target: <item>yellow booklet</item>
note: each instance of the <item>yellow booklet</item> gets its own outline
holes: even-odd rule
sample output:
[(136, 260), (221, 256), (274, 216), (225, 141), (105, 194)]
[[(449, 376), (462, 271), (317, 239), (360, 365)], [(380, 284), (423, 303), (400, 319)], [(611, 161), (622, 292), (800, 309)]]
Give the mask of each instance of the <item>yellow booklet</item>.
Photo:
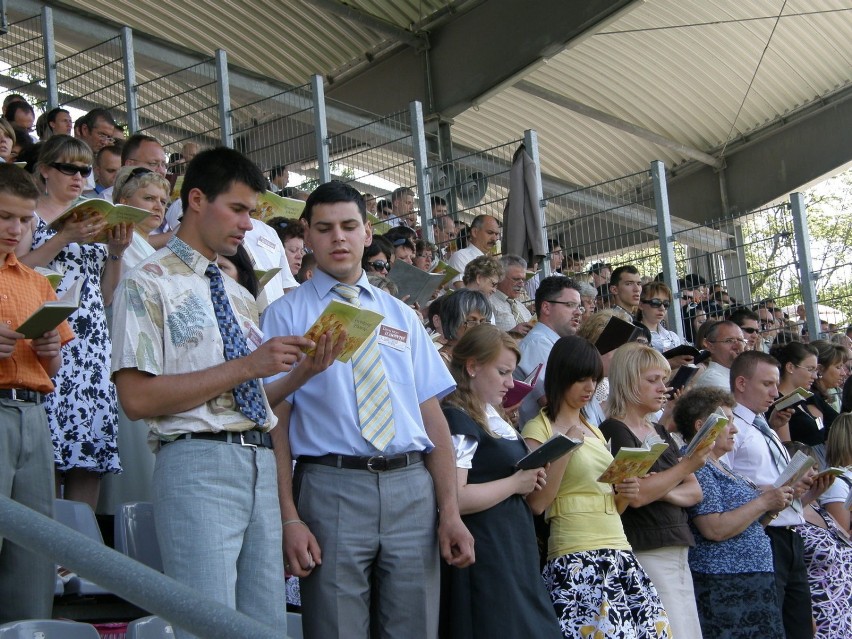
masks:
[(439, 260), (437, 264), (431, 269), (431, 273), (439, 273), (445, 275), (440, 285), (442, 287), (446, 285), (453, 278), (461, 273), (452, 267), (446, 262)]
[(729, 419), (721, 412), (721, 408), (710, 414), (693, 437), (684, 453), (683, 457), (689, 457), (696, 453), (700, 453), (712, 446), (719, 435), (728, 423)]
[(654, 432), (646, 440), (641, 447), (635, 448), (624, 447), (619, 450), (611, 464), (597, 480), (599, 482), (613, 484), (619, 483), (628, 478), (645, 476), (657, 460), (665, 451), (668, 447), (667, 442)]
[(267, 270), (259, 269), (254, 269), (254, 274), (258, 281), (259, 289), (263, 289), (282, 269), (279, 267), (274, 267)]
[(254, 216), (264, 222), (276, 217), (284, 217), (292, 219), (299, 219), (305, 207), (305, 202), (297, 199), (282, 197), (270, 191), (267, 191), (258, 197), (257, 210)]
[[(337, 358), (341, 362), (348, 362), (352, 356), (382, 322), (384, 316), (376, 312), (361, 308), (339, 300), (332, 300), (304, 336), (316, 343), (322, 335), (330, 331), (333, 344), (342, 332), (346, 331), (346, 342), (343, 350)], [(304, 351), (310, 356), (314, 355), (315, 349)]]
[(48, 226), (52, 229), (58, 230), (70, 219), (78, 220), (99, 215), (103, 216), (107, 223), (107, 227), (98, 235), (88, 243), (108, 243), (107, 231), (119, 224), (126, 223), (137, 224), (149, 216), (150, 212), (139, 208), (126, 205), (115, 205), (105, 200), (93, 198), (81, 202), (69, 208)]

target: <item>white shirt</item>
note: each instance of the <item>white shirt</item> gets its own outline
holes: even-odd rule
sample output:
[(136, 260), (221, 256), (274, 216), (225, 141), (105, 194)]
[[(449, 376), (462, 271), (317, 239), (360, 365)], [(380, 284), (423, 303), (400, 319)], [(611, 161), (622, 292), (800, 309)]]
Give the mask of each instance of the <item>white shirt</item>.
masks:
[[(478, 447), (478, 442), (472, 437), (465, 435), (452, 435), (453, 444), (455, 449), (456, 457), (456, 464), (457, 468), (472, 469), (472, 459)], [(485, 408), (485, 412), (489, 427), (493, 433), (501, 438), (511, 440), (517, 440), (519, 436), (517, 431), (500, 416), (497, 411), (492, 405), (488, 404)]]
[[(539, 321), (520, 342), (519, 347), (521, 354), (515, 377), (521, 379), (527, 377), (539, 363), (546, 363), (553, 346), (560, 337), (552, 328)], [(543, 379), (544, 375), (543, 369), (538, 379)]]
[[(733, 449), (722, 458), (731, 469), (749, 479), (758, 486), (772, 485), (778, 478), (780, 474), (776, 467), (769, 443), (765, 437), (754, 424), (756, 414), (740, 403), (733, 409), (735, 425), (739, 431), (736, 435)], [(788, 506), (770, 525), (776, 526), (800, 525), (804, 523), (804, 518)], [(772, 435), (777, 446), (784, 452), (783, 446), (774, 431)]]
[(290, 270), (284, 247), (276, 231), (260, 220), (252, 219), (252, 230), (246, 233), (243, 245), (251, 257), (257, 269), (268, 270), (279, 266), (282, 270), (266, 284), (259, 294), (257, 304), (260, 314), (272, 302), (284, 295), (284, 291), (298, 286)]
[(706, 371), (698, 377), (691, 388), (714, 387), (718, 387), (730, 392), (730, 369), (719, 364), (711, 361), (708, 366)]
[(449, 265), (460, 273), (459, 274), (450, 281), (450, 285), (461, 281), (466, 265), (477, 257), (484, 255), (476, 246), (469, 244), (466, 248), (456, 251), (450, 258)]
[[(496, 290), (490, 295), (490, 300), (492, 307), (496, 326), (502, 330), (507, 331), (511, 330), (520, 323), (530, 321), (531, 315), (527, 309), (517, 300), (510, 300), (503, 291)], [(513, 310), (513, 304), (518, 314), (517, 319)]]

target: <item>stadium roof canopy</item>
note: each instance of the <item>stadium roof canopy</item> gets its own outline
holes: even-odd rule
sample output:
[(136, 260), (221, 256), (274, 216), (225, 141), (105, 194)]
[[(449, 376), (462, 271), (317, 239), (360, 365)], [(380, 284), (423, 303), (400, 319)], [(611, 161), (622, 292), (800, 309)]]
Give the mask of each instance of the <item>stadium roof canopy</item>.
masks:
[[(589, 185), (647, 169), (651, 160), (663, 160), (670, 171), (669, 195), (673, 214), (698, 221), (752, 209), (837, 170), (852, 161), (852, 5), (849, 0), (351, 0), (180, 0), (62, 0), (53, 2), (57, 46), (66, 52), (81, 49), (92, 25), (132, 27), (135, 40), (145, 39), (174, 50), (210, 55), (218, 48), (226, 49), (231, 67), (286, 85), (302, 85), (316, 72), (326, 79), (326, 96), (369, 112), (383, 114), (404, 108), (412, 100), (420, 100), (431, 125), (449, 124), (454, 147), (481, 149), (500, 144), (527, 127), (537, 131), (546, 186)], [(37, 14), (43, 3), (32, 0), (6, 0), (10, 22)]]

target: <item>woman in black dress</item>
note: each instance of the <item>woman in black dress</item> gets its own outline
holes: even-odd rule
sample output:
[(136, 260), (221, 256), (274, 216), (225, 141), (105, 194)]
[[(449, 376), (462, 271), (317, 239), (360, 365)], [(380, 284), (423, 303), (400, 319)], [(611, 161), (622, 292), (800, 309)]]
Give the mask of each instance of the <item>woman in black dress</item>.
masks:
[(532, 514), (525, 500), (526, 495), (544, 486), (545, 469), (519, 471), (514, 466), (528, 451), (518, 433), (506, 420), (501, 407), (503, 396), (514, 385), (512, 375), (520, 356), (515, 340), (493, 325), (484, 324), (469, 329), (454, 347), (450, 367), (458, 388), (444, 400), (444, 412), (449, 423), (455, 447), (460, 511), (464, 522), (475, 539), (476, 563), (467, 568), (445, 567), (442, 584), (441, 637), (446, 638), (513, 638), (560, 639), (561, 635), (554, 610), (538, 570), (539, 560)]

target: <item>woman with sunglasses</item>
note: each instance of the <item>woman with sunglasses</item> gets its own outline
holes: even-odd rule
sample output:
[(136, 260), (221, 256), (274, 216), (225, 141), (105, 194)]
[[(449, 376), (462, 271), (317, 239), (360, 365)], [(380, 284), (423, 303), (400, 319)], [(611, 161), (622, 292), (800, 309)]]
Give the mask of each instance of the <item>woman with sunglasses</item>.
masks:
[[(651, 335), (651, 346), (662, 353), (683, 344), (681, 337), (676, 333), (667, 329), (663, 324), (670, 306), (672, 297), (670, 288), (664, 282), (650, 282), (643, 285), (636, 320), (647, 328)], [(684, 355), (668, 359), (670, 367), (674, 370), (685, 364), (690, 364), (693, 360), (693, 356)]]
[(27, 266), (45, 266), (64, 275), (56, 292), (60, 294), (80, 278), (88, 278), (82, 293), (80, 308), (68, 319), (77, 338), (62, 350), (62, 365), (55, 379), (57, 391), (47, 396), (45, 402), (54, 441), (58, 488), (64, 486), (64, 498), (87, 502), (94, 510), (98, 500), (101, 476), (108, 472), (120, 472), (116, 434), (117, 414), (115, 389), (109, 378), (111, 351), (105, 308), (111, 302), (114, 289), (121, 275), (122, 257), (132, 238), (131, 225), (120, 225), (109, 231), (106, 245), (92, 242), (107, 226), (101, 215), (69, 220), (56, 230), (48, 226), (79, 199), (92, 168), (92, 152), (86, 144), (70, 136), (56, 135), (47, 140), (42, 147), (35, 169), (44, 189), (36, 208), (37, 217), (20, 242), (18, 255)]
[(371, 244), (365, 248), (362, 260), (362, 268), (368, 273), (376, 273), (380, 275), (386, 276), (391, 269), (394, 258), (394, 247), (387, 239), (379, 235), (374, 235)]
[(304, 228), (300, 220), (285, 218), (287, 217), (277, 217), (269, 220), (267, 224), (275, 230), (284, 247), (286, 256), (291, 274), (295, 277), (300, 271), (305, 253), (304, 232)]

